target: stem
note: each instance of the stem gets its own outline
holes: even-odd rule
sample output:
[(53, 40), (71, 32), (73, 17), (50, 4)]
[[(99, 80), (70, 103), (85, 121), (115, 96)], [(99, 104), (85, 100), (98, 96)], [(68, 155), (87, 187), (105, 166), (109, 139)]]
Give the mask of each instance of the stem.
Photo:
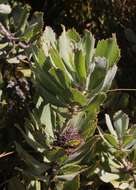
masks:
[(136, 91), (136, 89), (127, 89), (123, 88), (121, 89), (113, 89), (106, 91), (108, 92), (112, 92), (125, 91)]
[(134, 174), (132, 176), (136, 187), (136, 178)]
[(30, 44), (27, 44), (19, 40), (19, 38), (14, 36), (14, 35), (7, 30), (1, 22), (0, 23), (0, 33), (7, 38), (7, 40), (13, 43), (14, 45), (16, 43), (18, 46), (24, 49), (31, 47), (30, 46)]

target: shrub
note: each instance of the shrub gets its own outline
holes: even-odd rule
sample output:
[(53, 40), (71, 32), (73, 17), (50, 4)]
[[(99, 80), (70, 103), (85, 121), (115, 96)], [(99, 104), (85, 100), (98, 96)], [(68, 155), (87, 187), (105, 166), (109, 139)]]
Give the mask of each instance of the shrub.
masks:
[[(28, 186), (32, 186), (34, 178), (36, 183), (41, 184), (41, 188), (52, 189), (68, 189), (66, 188), (81, 189), (86, 188), (90, 185), (93, 189), (100, 186), (101, 182), (99, 175), (96, 171), (98, 162), (101, 162), (100, 158), (98, 159), (100, 153), (104, 148), (102, 144), (100, 135), (98, 133), (97, 126), (98, 128), (97, 117), (101, 106), (106, 98), (106, 93), (110, 87), (117, 70), (116, 64), (120, 56), (120, 52), (116, 42), (115, 36), (110, 39), (99, 41), (96, 46), (95, 39), (89, 31), (85, 31), (83, 38), (73, 29), (66, 31), (63, 26), (63, 31), (59, 38), (56, 38), (56, 35), (50, 27), (46, 27), (38, 43), (32, 47), (32, 53), (35, 64), (33, 64), (33, 79), (36, 90), (35, 99), (37, 102), (37, 106), (30, 115), (30, 118), (26, 120), (25, 131), (23, 131), (18, 125), (17, 127), (22, 134), (25, 140), (23, 144), (15, 143), (17, 151), (20, 157), (24, 162), (24, 167), (18, 169), (25, 176), (29, 176), (30, 180)], [(26, 144), (28, 144), (26, 149)]]

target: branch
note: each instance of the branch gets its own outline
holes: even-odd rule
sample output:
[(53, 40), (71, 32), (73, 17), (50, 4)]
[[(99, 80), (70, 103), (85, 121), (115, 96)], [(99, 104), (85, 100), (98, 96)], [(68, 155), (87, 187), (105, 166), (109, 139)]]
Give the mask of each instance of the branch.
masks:
[(4, 152), (0, 154), (0, 158), (13, 154), (13, 152), (6, 152), (8, 153)]
[(127, 89), (123, 88), (121, 89), (113, 89), (106, 91), (108, 92), (112, 92), (125, 91), (136, 91), (136, 89)]
[(16, 44), (20, 47), (24, 49), (31, 47), (30, 46), (30, 44), (27, 44), (21, 41), (20, 40), (18, 37), (16, 37), (6, 29), (2, 23), (0, 21), (0, 33), (7, 38), (7, 40), (13, 43), (14, 44)]

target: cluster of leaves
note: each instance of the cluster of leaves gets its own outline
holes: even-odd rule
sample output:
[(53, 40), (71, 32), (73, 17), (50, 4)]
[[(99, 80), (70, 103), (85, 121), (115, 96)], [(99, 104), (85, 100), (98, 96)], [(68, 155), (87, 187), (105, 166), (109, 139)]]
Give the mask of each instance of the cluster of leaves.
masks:
[(5, 106), (8, 113), (9, 112), (17, 117), (17, 113), (30, 106), (30, 102), (32, 94), (32, 87), (30, 79), (31, 73), (30, 50), (32, 46), (36, 43), (38, 36), (42, 30), (43, 22), (42, 13), (37, 13), (31, 16), (30, 13), (30, 7), (26, 5), (18, 4), (13, 1), (12, 6), (12, 10), (10, 4), (6, 1), (1, 1), (4, 2), (0, 4), (0, 15), (1, 13), (0, 20), (0, 54), (1, 80), (0, 80), (2, 92), (1, 95), (1, 102), (2, 110)]
[[(22, 0), (25, 2), (30, 3), (34, 10), (39, 10), (44, 12), (44, 18), (45, 24), (50, 26), (58, 33), (62, 32), (61, 24), (65, 25), (67, 29), (72, 27), (76, 28), (77, 32), (83, 33), (84, 29), (89, 29), (94, 35), (97, 40), (110, 37), (115, 32), (117, 36), (117, 40), (122, 51), (122, 58), (121, 56), (118, 72), (116, 78), (116, 88), (134, 89), (136, 81), (135, 72), (136, 72), (135, 67), (136, 62), (135, 61), (136, 52), (135, 49), (135, 37), (136, 27), (136, 23), (135, 19), (136, 15), (136, 4), (135, 0), (96, 0), (92, 1), (88, 0), (80, 1), (82, 0), (62, 0), (58, 1), (52, 0), (43, 0), (39, 2), (27, 0)], [(113, 113), (120, 109), (124, 109), (129, 115), (134, 122), (136, 122), (135, 118), (136, 114), (136, 93), (129, 91), (120, 92), (112, 93), (105, 109), (112, 113)]]

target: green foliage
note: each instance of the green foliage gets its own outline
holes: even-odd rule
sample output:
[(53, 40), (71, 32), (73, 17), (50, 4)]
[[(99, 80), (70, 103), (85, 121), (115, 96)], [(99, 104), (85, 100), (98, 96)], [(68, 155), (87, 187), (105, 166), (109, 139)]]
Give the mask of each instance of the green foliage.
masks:
[[(65, 107), (72, 110), (72, 105), (80, 107), (77, 109), (86, 109), (85, 107), (90, 105), (94, 98), (94, 97), (101, 93), (106, 92), (109, 88), (114, 77), (116, 73), (117, 68), (116, 64), (119, 58), (120, 54), (119, 50), (116, 43), (115, 37), (108, 40), (100, 41), (97, 46), (95, 52), (95, 41), (93, 36), (86, 30), (83, 38), (80, 38), (78, 33), (73, 30), (65, 31), (64, 27), (62, 33), (58, 40), (55, 39), (55, 34), (50, 28), (46, 28), (41, 39), (41, 44), (33, 49), (33, 53), (34, 59), (36, 63), (34, 70), (36, 83), (38, 90), (47, 103), (50, 103), (59, 107)], [(101, 49), (107, 51), (106, 55), (102, 53)], [(49, 37), (50, 34), (53, 38)]]
[[(134, 34), (136, 30), (136, 5), (135, 0), (91, 0), (93, 1), (87, 0), (58, 0), (60, 1), (52, 0), (41, 0), (40, 3), (36, 1), (24, 0), (24, 2), (30, 3), (34, 10), (42, 10), (45, 14), (44, 19), (45, 25), (50, 26), (58, 33), (60, 34), (61, 30), (61, 24), (65, 25), (67, 29), (73, 27), (82, 34), (85, 29), (89, 29), (94, 35), (97, 41), (104, 38), (109, 38), (114, 33), (116, 33), (118, 43), (121, 49), (121, 57), (118, 71), (115, 82), (116, 83), (115, 88), (124, 88), (126, 89), (131, 88), (135, 88), (136, 79), (135, 74), (136, 70), (135, 67), (136, 63), (135, 54), (135, 45)], [(117, 110), (122, 109), (130, 115), (131, 119), (135, 122), (136, 110), (135, 92), (130, 92), (126, 91), (124, 92), (111, 94), (110, 98), (111, 104), (108, 104), (108, 108), (106, 107), (110, 113), (115, 113)], [(114, 106), (116, 101), (120, 102), (120, 99), (124, 99), (125, 95), (128, 101), (124, 103), (118, 103)]]
[(100, 128), (99, 131), (100, 135), (104, 141), (103, 141), (108, 148), (108, 153), (107, 151), (102, 153), (101, 156), (101, 160), (103, 166), (104, 163), (104, 167), (106, 164), (108, 167), (99, 172), (100, 178), (105, 182), (111, 182), (115, 188), (120, 189), (135, 189), (135, 159), (135, 147), (136, 143), (135, 138), (135, 126), (133, 125), (129, 126), (129, 120), (128, 116), (121, 111), (118, 111), (113, 117), (113, 125), (108, 115), (106, 115), (106, 122), (108, 129), (110, 133), (104, 133)]
[[(25, 140), (22, 144), (15, 143), (17, 152), (24, 163), (24, 168), (17, 168), (25, 176), (29, 176), (30, 180), (41, 180), (41, 190), (42, 188), (42, 183), (45, 189), (65, 189), (69, 187), (75, 189), (81, 189), (86, 187), (90, 180), (93, 185), (96, 182), (92, 179), (95, 175), (99, 176), (96, 172), (96, 157), (99, 152), (100, 138), (96, 131), (97, 125), (97, 116), (101, 106), (105, 100), (107, 91), (110, 87), (117, 70), (117, 62), (120, 56), (120, 51), (116, 42), (115, 35), (113, 38), (101, 41), (97, 44), (95, 44), (95, 40), (91, 33), (86, 30), (82, 39), (80, 36), (74, 29), (66, 31), (64, 27), (62, 34), (57, 38), (51, 27), (46, 27), (46, 28), (36, 45), (32, 47), (32, 53), (35, 64), (33, 66), (33, 79), (36, 90), (35, 98), (37, 102), (37, 105), (26, 121), (24, 132), (18, 125), (17, 127)], [(85, 174), (92, 177), (87, 177), (86, 182), (80, 177)], [(99, 182), (97, 186), (99, 188), (100, 178), (96, 177)], [(32, 149), (32, 151), (26, 147), (26, 145)]]
[(22, 142), (22, 138), (15, 126), (15, 125), (19, 125), (22, 129), (24, 124), (25, 118), (28, 113), (28, 107), (31, 107), (32, 92), (30, 79), (31, 73), (30, 67), (31, 65), (30, 59), (31, 55), (30, 48), (36, 42), (39, 35), (42, 30), (42, 13), (37, 13), (33, 15), (30, 15), (30, 7), (27, 5), (23, 5), (14, 1), (1, 0), (0, 3), (0, 114), (1, 118), (0, 125), (0, 152), (13, 152), (13, 154), (4, 154), (8, 155), (1, 158), (1, 164), (0, 180), (1, 188), (4, 189), (9, 179), (13, 177), (13, 183), (8, 182), (13, 190), (13, 184), (19, 179), (16, 179), (17, 173), (14, 169), (16, 167), (20, 164), (20, 162), (15, 153), (15, 148), (14, 141)]

